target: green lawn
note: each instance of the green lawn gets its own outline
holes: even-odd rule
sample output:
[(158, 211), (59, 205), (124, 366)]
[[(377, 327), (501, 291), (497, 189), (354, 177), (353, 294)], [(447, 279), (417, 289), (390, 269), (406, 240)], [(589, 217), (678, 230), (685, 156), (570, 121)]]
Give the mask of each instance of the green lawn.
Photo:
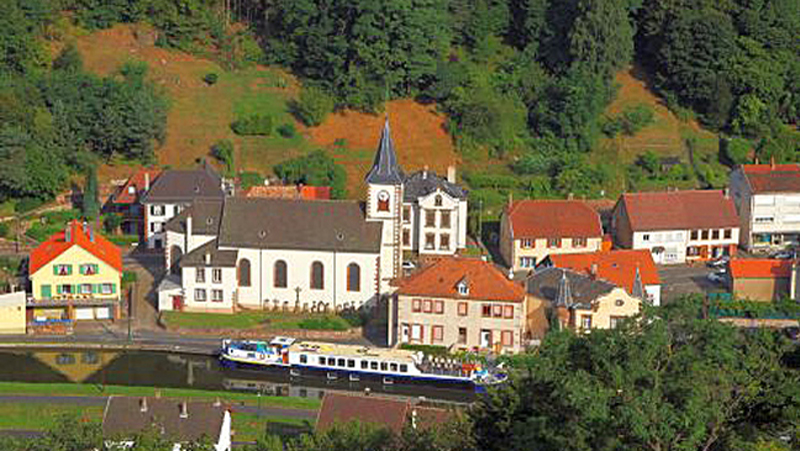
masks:
[(279, 426), (283, 425), (299, 427), (305, 426), (313, 429), (313, 423), (309, 423), (308, 421), (294, 418), (270, 416), (260, 416), (248, 413), (234, 412), (232, 416), (233, 421), (234, 439), (237, 441), (254, 441), (264, 435), (267, 424), (275, 425)]
[(306, 313), (272, 312), (261, 311), (253, 312), (242, 312), (234, 314), (226, 314), (166, 311), (162, 315), (163, 322), (171, 327), (194, 329), (249, 329), (264, 326), (274, 329), (347, 330), (351, 325), (341, 316)]
[(0, 430), (5, 429), (44, 430), (52, 427), (60, 416), (67, 415), (86, 421), (101, 421), (104, 410), (104, 406), (80, 406), (65, 404), (7, 402), (0, 404)]
[[(59, 395), (75, 395), (98, 396), (118, 395), (129, 396), (151, 396), (155, 394), (156, 388), (150, 387), (116, 386), (111, 385), (103, 387), (92, 384), (82, 384), (60, 383), (53, 384), (13, 382), (0, 382), (0, 393), (4, 394)], [(257, 405), (309, 410), (317, 410), (320, 406), (320, 400), (314, 399), (273, 396), (261, 396), (260, 402), (256, 394), (233, 392), (170, 388), (160, 388), (161, 395), (166, 398), (219, 399), (230, 402), (243, 402), (249, 405)]]

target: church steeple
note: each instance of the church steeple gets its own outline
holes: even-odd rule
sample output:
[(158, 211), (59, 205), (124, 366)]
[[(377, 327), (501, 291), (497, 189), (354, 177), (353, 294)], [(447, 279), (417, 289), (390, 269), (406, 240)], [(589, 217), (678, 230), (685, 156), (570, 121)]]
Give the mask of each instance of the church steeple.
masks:
[(387, 117), (382, 132), (378, 149), (371, 169), (366, 176), (366, 182), (370, 184), (385, 185), (403, 184), (404, 174), (398, 163), (392, 138), (390, 129), (388, 115)]

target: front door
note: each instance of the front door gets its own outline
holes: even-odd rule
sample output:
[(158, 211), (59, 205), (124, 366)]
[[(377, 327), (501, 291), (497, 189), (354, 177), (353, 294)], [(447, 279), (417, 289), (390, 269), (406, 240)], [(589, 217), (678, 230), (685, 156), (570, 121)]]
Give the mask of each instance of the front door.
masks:
[(492, 343), (492, 334), (490, 330), (481, 330), (480, 335), (480, 347), (483, 348), (487, 348), (491, 347)]
[(183, 297), (181, 296), (173, 296), (172, 299), (173, 306), (173, 310), (178, 311), (182, 311), (183, 305)]
[(408, 324), (402, 324), (401, 327), (401, 342), (404, 343), (408, 343), (410, 338), (410, 328)]

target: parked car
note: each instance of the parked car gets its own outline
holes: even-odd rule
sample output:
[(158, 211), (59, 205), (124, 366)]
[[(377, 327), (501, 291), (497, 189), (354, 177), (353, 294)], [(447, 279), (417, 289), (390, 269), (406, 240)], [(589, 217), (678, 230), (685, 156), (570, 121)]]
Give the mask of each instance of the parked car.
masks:
[(724, 273), (716, 272), (712, 272), (707, 275), (707, 278), (710, 282), (720, 284), (725, 282), (725, 277)]
[(785, 250), (787, 251), (781, 251), (774, 254), (772, 256), (773, 259), (785, 260), (792, 259), (795, 257), (795, 252), (790, 250)]
[(412, 270), (416, 268), (416, 264), (413, 262), (408, 260), (404, 260), (402, 264), (402, 268), (408, 270)]
[(723, 268), (727, 266), (727, 265), (730, 261), (730, 257), (728, 256), (723, 256), (716, 259), (709, 262), (708, 261), (708, 266), (714, 268)]

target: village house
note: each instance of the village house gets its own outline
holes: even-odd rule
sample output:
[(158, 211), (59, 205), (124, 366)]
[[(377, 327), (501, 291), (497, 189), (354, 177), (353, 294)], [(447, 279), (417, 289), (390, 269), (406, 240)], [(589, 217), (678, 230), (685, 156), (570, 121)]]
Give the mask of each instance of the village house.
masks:
[(510, 202), (502, 214), (500, 228), (500, 252), (508, 266), (514, 271), (531, 270), (549, 255), (558, 254), (592, 252), (601, 250), (603, 242), (603, 231), (600, 217), (595, 210), (582, 201), (568, 200), (525, 200), (514, 202)]
[(122, 233), (130, 235), (138, 235), (141, 241), (145, 236), (144, 215), (143, 207), (141, 201), (144, 194), (148, 192), (152, 183), (157, 179), (162, 171), (158, 169), (142, 168), (129, 177), (117, 190), (111, 197), (105, 207), (106, 212), (115, 213), (121, 215), (121, 221), (120, 228)]
[(72, 320), (107, 319), (118, 317), (121, 295), (122, 258), (120, 249), (93, 230), (90, 225), (73, 219), (64, 230), (55, 234), (31, 252), (29, 267), (29, 276), (32, 286), (32, 298), (28, 303), (28, 320), (39, 321), (67, 319)]
[(24, 291), (18, 291), (2, 294), (0, 294), (0, 335), (7, 334), (26, 334), (26, 300), (27, 296)]
[(633, 293), (629, 293), (623, 288), (605, 280), (567, 269), (548, 267), (537, 271), (527, 278), (527, 290), (534, 300), (547, 305), (549, 317), (557, 320), (560, 327), (586, 332), (596, 328), (606, 329), (617, 327), (622, 321), (639, 313), (644, 292), (643, 285), (637, 284), (633, 289)]
[(610, 282), (625, 289), (629, 293), (633, 293), (635, 287), (641, 285), (644, 290), (644, 300), (655, 306), (659, 306), (661, 298), (661, 281), (650, 251), (643, 249), (639, 250), (615, 250), (573, 254), (555, 254), (547, 257), (540, 267), (553, 267), (568, 269)]
[(329, 391), (325, 393), (317, 418), (316, 425), (316, 431), (325, 431), (337, 425), (343, 425), (355, 421), (384, 428), (398, 435), (408, 426), (414, 429), (425, 429), (443, 424), (455, 417), (456, 413), (452, 411), (434, 407), (424, 406), (410, 400), (370, 395), (351, 394)]
[(441, 259), (435, 263), (398, 282), (399, 287), (393, 297), (389, 310), (389, 343), (407, 343), (437, 345), (460, 350), (493, 350), (499, 353), (515, 353), (521, 351), (531, 339), (541, 339), (546, 331), (547, 323), (541, 302), (530, 302), (527, 298), (524, 287), (508, 279), (505, 274), (491, 264), (480, 259), (455, 257)]
[(165, 170), (152, 184), (150, 188), (141, 198), (144, 213), (143, 220), (146, 245), (148, 249), (161, 249), (165, 247), (165, 227), (168, 221), (198, 200), (220, 200), (224, 198), (223, 181), (217, 172), (206, 163), (201, 168), (190, 170)]
[(768, 250), (800, 245), (800, 164), (783, 164), (777, 165), (773, 163), (769, 164), (753, 165), (742, 165), (732, 172), (730, 178), (730, 189), (740, 219), (741, 231), (740, 244), (748, 250)]
[(154, 431), (166, 439), (175, 443), (172, 450), (180, 450), (182, 445), (192, 442), (210, 443), (214, 451), (230, 451), (232, 446), (231, 425), (231, 412), (219, 402), (190, 402), (148, 397), (141, 398), (117, 396), (108, 396), (103, 416), (102, 431), (106, 446), (118, 446), (123, 449), (132, 448), (135, 444), (135, 438), (137, 434)]
[(730, 288), (734, 296), (738, 299), (769, 302), (788, 298), (791, 292), (793, 273), (795, 269), (794, 261), (788, 260), (762, 259), (732, 259), (728, 265), (729, 269), (727, 275)]
[(616, 245), (623, 249), (649, 249), (656, 264), (677, 264), (689, 261), (701, 261), (735, 255), (739, 238), (739, 221), (733, 201), (727, 194), (719, 190), (690, 190), (686, 191), (674, 191), (626, 193), (621, 196), (614, 210), (612, 225)]

